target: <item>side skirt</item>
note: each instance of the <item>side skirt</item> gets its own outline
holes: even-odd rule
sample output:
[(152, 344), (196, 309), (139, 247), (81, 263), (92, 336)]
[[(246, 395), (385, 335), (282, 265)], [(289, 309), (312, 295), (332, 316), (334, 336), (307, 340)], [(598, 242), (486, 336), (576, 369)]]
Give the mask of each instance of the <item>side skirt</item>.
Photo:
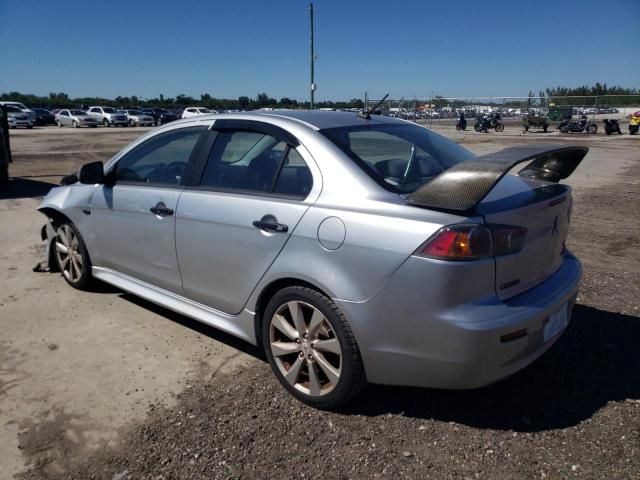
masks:
[(229, 315), (193, 301), (179, 295), (138, 280), (122, 273), (103, 267), (92, 267), (92, 275), (96, 278), (159, 305), (235, 336), (252, 344), (257, 345), (254, 326), (254, 313), (245, 309), (238, 315)]

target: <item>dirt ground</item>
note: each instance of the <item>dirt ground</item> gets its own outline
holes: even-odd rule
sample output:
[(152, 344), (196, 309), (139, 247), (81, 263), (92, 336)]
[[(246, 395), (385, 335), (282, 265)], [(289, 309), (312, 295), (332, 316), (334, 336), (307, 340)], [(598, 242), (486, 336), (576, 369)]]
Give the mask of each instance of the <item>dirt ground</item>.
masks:
[(58, 275), (31, 272), (41, 252), (38, 232), (44, 218), (35, 211), (40, 197), (64, 175), (91, 160), (105, 160), (148, 129), (110, 129), (82, 130), (47, 128), (13, 132), (12, 191), (0, 197), (0, 426), (0, 479), (19, 477), (32, 479), (89, 478), (116, 480), (153, 479), (270, 478), (591, 478), (640, 479), (640, 260), (636, 247), (640, 239), (640, 137), (618, 137), (522, 133), (509, 123), (504, 133), (456, 132), (452, 125), (438, 125), (437, 130), (480, 154), (527, 142), (586, 144), (592, 150), (568, 182), (574, 187), (575, 203), (569, 245), (584, 263), (585, 276), (571, 325), (558, 343), (540, 360), (504, 382), (479, 390), (460, 392), (369, 386), (362, 396), (339, 412), (320, 412), (301, 405), (285, 393), (255, 349), (220, 332), (106, 286), (89, 293), (73, 291)]

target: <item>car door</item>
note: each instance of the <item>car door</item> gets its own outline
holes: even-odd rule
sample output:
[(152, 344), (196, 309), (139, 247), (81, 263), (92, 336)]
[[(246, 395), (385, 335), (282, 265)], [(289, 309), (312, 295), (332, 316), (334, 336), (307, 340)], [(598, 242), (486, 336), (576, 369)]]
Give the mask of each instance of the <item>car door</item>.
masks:
[(261, 122), (224, 120), (215, 122), (211, 135), (216, 137), (201, 173), (184, 192), (178, 205), (176, 224), (176, 246), (185, 295), (195, 301), (229, 314), (237, 314), (241, 311), (254, 288), (281, 251), (299, 221), (317, 196), (320, 188), (320, 176), (315, 165), (313, 171), (308, 165), (314, 161), (294, 138)]
[(182, 294), (182, 284), (175, 251), (175, 213), (183, 185), (184, 173), (197, 141), (206, 130), (204, 126), (190, 126), (164, 132), (150, 138), (123, 155), (106, 174), (106, 185), (100, 185), (92, 196), (89, 210), (91, 230), (94, 235), (92, 258), (95, 266), (111, 269), (175, 293)]
[(67, 110), (62, 110), (59, 114), (60, 123), (64, 126), (69, 125), (71, 124), (71, 120), (69, 111)]

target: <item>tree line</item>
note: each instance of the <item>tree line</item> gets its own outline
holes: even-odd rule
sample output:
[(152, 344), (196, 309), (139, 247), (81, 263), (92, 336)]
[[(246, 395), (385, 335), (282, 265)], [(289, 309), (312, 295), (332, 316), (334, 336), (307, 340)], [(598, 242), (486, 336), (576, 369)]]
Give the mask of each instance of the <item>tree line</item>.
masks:
[[(29, 106), (49, 108), (60, 108), (79, 107), (83, 105), (104, 105), (127, 108), (136, 107), (162, 107), (172, 109), (182, 109), (192, 106), (201, 106), (216, 110), (249, 110), (261, 108), (285, 108), (292, 109), (309, 108), (309, 103), (285, 97), (278, 99), (271, 97), (266, 93), (258, 93), (256, 97), (241, 96), (236, 99), (224, 99), (216, 98), (207, 93), (202, 94), (199, 99), (194, 97), (181, 94), (174, 97), (166, 97), (162, 94), (155, 98), (148, 98), (144, 99), (137, 96), (118, 96), (112, 99), (101, 97), (79, 97), (71, 98), (65, 93), (51, 93), (47, 96), (41, 96), (13, 91), (0, 95), (0, 101), (17, 101)], [(348, 101), (322, 101), (314, 103), (317, 108), (363, 108), (363, 102), (359, 99), (352, 99)]]
[[(101, 97), (81, 97), (71, 98), (65, 93), (50, 93), (47, 97), (13, 91), (1, 94), (0, 101), (18, 101), (27, 105), (49, 108), (62, 108), (95, 105), (106, 105), (125, 108), (138, 107), (162, 107), (172, 109), (182, 109), (192, 106), (202, 106), (216, 110), (251, 110), (261, 108), (283, 108), (292, 109), (309, 108), (309, 103), (286, 97), (276, 99), (263, 92), (257, 94), (255, 98), (241, 96), (236, 99), (224, 99), (214, 97), (208, 93), (204, 93), (198, 98), (182, 94), (172, 97), (166, 97), (162, 94), (155, 98), (141, 98), (137, 96), (118, 96), (112, 99)], [(577, 105), (581, 100), (572, 97), (586, 97), (583, 103), (593, 105), (597, 96), (599, 105), (620, 106), (640, 103), (640, 89), (617, 86), (608, 87), (606, 83), (596, 83), (592, 86), (567, 87), (559, 86), (538, 91), (536, 96), (533, 91), (529, 91), (525, 102), (527, 106), (545, 106), (552, 102), (558, 105)], [(316, 102), (316, 108), (363, 108), (363, 100), (354, 98), (348, 101), (324, 101)], [(462, 107), (468, 102), (464, 100), (451, 100), (437, 94), (431, 101), (437, 107), (445, 106)], [(484, 103), (506, 106), (522, 106), (522, 100), (512, 100), (505, 102), (486, 102)]]

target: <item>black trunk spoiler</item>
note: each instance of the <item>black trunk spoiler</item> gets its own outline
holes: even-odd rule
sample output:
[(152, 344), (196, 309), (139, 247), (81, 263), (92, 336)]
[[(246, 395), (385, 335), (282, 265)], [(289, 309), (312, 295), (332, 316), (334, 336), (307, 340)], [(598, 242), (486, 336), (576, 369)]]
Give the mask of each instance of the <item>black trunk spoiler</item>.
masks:
[(486, 155), (455, 165), (424, 184), (408, 197), (408, 203), (415, 206), (454, 211), (469, 211), (478, 205), (505, 175), (516, 165), (531, 160), (527, 166), (518, 172), (518, 176), (553, 182), (557, 182), (570, 176), (588, 152), (588, 147), (576, 146), (559, 147), (554, 145), (525, 145), (505, 149), (495, 153)]

